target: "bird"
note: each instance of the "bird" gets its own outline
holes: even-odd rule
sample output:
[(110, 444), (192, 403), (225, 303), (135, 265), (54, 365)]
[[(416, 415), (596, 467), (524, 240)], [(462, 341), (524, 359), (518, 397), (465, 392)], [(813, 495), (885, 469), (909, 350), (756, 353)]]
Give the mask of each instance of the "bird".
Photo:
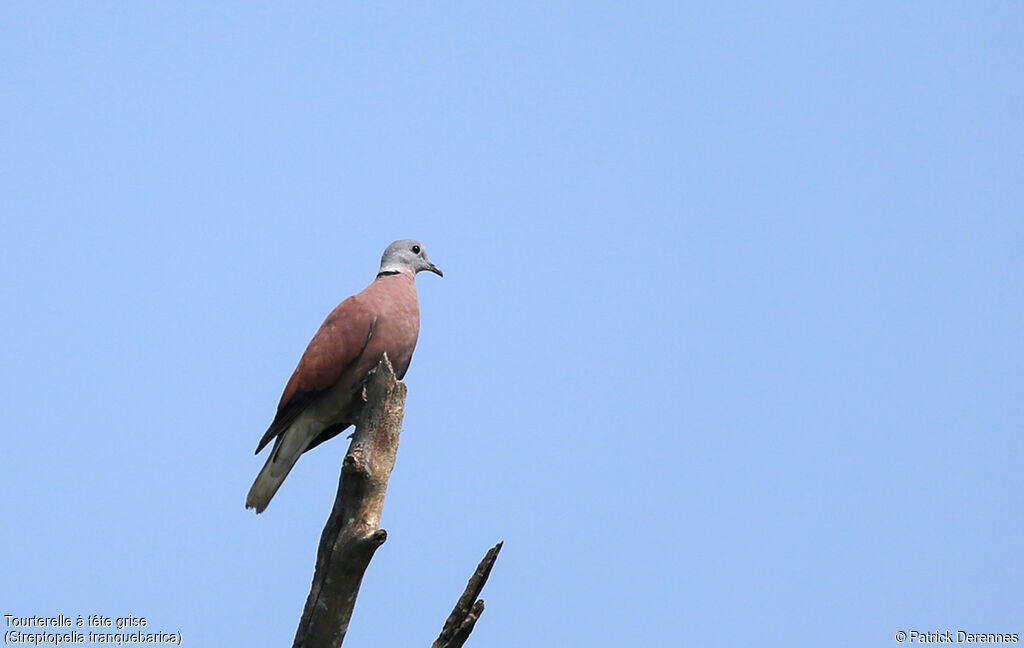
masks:
[(398, 379), (403, 378), (409, 366), (418, 338), (419, 308), (415, 277), (420, 271), (428, 271), (443, 277), (442, 271), (430, 260), (422, 243), (408, 238), (391, 243), (384, 251), (376, 278), (362, 291), (342, 301), (326, 318), (308, 345), (281, 396), (275, 417), (257, 445), (256, 455), (273, 440), (274, 444), (265, 464), (253, 483), (246, 500), (246, 508), (263, 512), (300, 456), (305, 452), (336, 436), (356, 422), (363, 402), (361, 392), (365, 379), (386, 354)]

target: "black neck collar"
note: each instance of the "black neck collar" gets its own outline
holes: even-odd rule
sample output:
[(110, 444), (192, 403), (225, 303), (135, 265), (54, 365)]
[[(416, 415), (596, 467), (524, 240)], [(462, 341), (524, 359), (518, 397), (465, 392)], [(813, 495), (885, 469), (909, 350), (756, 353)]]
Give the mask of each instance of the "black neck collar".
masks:
[(390, 270), (386, 271), (382, 271), (377, 274), (376, 277), (379, 278), (383, 276), (387, 276), (400, 274), (400, 271), (396, 270)]

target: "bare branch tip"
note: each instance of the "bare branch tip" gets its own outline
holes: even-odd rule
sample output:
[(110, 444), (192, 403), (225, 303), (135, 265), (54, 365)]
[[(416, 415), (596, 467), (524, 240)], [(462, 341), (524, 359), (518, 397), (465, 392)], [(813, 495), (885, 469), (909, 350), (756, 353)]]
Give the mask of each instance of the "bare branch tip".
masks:
[(376, 530), (370, 537), (369, 540), (378, 547), (384, 544), (387, 539), (388, 534), (387, 534), (386, 530), (381, 528)]

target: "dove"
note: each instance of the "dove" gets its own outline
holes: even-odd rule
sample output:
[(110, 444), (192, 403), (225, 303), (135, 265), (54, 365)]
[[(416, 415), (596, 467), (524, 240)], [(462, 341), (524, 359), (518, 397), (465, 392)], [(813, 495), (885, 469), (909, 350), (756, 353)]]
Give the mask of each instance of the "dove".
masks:
[(361, 292), (342, 301), (327, 317), (308, 345), (282, 394), (275, 417), (256, 448), (256, 455), (273, 440), (273, 446), (264, 466), (256, 478), (247, 496), (246, 507), (263, 512), (301, 455), (355, 424), (363, 403), (361, 390), (367, 376), (386, 354), (398, 379), (404, 378), (417, 343), (419, 328), (419, 308), (415, 277), (420, 271), (429, 271), (443, 277), (442, 271), (430, 261), (424, 246), (417, 241), (407, 239), (393, 242), (385, 249), (376, 279)]

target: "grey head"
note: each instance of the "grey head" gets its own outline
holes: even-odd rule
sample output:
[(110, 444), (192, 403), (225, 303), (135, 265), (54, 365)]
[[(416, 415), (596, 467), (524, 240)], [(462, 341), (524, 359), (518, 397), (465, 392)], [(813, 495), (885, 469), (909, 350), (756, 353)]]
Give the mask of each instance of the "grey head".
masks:
[(409, 239), (394, 241), (386, 249), (383, 254), (378, 275), (387, 274), (393, 274), (401, 272), (410, 272), (414, 274), (426, 270), (443, 277), (442, 271), (429, 260), (425, 247), (417, 241)]

